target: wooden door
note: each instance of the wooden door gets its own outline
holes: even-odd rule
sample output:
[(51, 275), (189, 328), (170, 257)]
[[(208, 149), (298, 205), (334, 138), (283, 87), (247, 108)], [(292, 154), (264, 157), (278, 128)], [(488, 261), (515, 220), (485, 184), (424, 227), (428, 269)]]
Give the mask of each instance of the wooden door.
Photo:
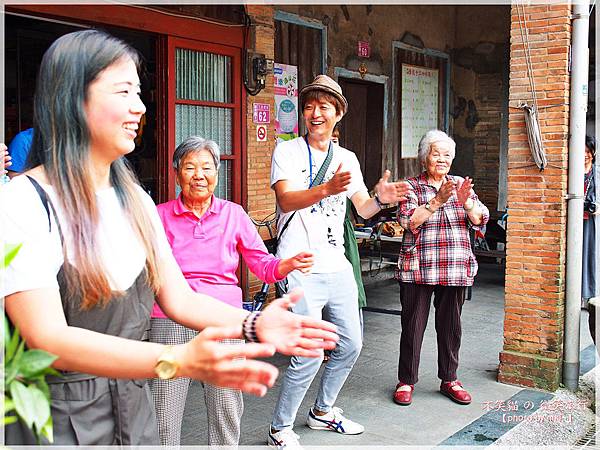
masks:
[[(175, 148), (187, 137), (195, 135), (213, 140), (219, 145), (221, 152), (220, 158), (219, 181), (214, 194), (218, 197), (242, 204), (242, 163), (243, 149), (242, 140), (244, 127), (242, 106), (244, 98), (241, 86), (241, 49), (233, 47), (168, 37), (168, 75), (169, 158), (171, 158)], [(175, 186), (175, 173), (170, 171), (168, 182), (170, 199), (175, 197), (178, 192)]]
[(340, 123), (340, 145), (352, 151), (357, 155), (367, 188), (371, 189), (377, 182), (381, 176), (382, 170), (383, 109), (384, 88), (382, 84), (347, 78), (340, 78), (338, 81), (349, 104), (348, 111)]

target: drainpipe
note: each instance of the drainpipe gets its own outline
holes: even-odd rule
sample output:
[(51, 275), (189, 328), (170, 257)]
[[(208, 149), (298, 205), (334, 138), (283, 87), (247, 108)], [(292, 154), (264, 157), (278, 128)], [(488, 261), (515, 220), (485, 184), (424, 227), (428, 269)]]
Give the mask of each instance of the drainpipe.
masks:
[(578, 389), (579, 372), (581, 295), (583, 230), (583, 210), (584, 158), (589, 61), (588, 57), (589, 1), (573, 2), (571, 57), (570, 106), (568, 170), (567, 219), (566, 296), (563, 372), (563, 383), (569, 390), (574, 391)]

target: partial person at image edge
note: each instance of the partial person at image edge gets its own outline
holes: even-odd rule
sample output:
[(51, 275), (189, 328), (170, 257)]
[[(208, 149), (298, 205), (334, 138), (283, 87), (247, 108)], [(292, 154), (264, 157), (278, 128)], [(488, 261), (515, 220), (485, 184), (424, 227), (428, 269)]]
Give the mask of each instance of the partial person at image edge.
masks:
[(11, 157), (12, 164), (8, 170), (8, 176), (12, 178), (24, 172), (26, 168), (27, 161), (33, 140), (34, 131), (33, 127), (20, 132), (13, 138), (8, 147), (8, 151)]

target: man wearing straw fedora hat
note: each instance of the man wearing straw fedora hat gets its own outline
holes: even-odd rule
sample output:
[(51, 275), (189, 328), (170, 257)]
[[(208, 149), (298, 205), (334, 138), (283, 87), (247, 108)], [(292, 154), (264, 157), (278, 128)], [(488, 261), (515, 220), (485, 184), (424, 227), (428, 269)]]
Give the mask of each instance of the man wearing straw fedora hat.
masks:
[[(288, 278), (289, 288), (301, 287), (305, 296), (292, 308), (297, 313), (320, 318), (324, 311), (329, 320), (337, 325), (340, 340), (324, 369), (315, 403), (308, 413), (306, 423), (312, 429), (337, 431), (342, 434), (361, 434), (364, 430), (363, 426), (343, 416), (340, 408), (333, 405), (361, 350), (362, 342), (356, 284), (351, 265), (344, 255), (344, 222), (347, 198), (351, 200), (360, 216), (368, 218), (376, 214), (384, 204), (400, 201), (408, 190), (405, 182), (389, 182), (390, 173), (387, 169), (375, 187), (375, 196), (371, 198), (364, 183), (358, 160), (354, 153), (331, 142), (332, 132), (347, 110), (348, 104), (340, 86), (328, 76), (320, 75), (300, 91), (300, 106), (307, 132), (305, 136), (278, 144), (272, 157), (271, 184), (277, 198), (279, 240), (278, 257), (285, 257), (307, 249), (314, 253), (314, 265), (310, 274), (291, 274)], [(299, 446), (298, 437), (292, 430), (298, 409), (322, 362), (317, 358), (293, 357), (285, 373), (268, 435), (268, 445), (279, 448)]]

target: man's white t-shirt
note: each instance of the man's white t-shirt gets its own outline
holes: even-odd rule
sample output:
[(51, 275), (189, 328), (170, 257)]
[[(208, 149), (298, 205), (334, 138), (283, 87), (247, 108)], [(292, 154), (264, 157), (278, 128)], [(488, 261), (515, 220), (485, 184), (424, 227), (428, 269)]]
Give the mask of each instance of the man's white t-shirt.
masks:
[[(33, 185), (26, 176), (18, 176), (0, 188), (0, 230), (2, 230), (2, 242), (10, 244), (23, 244), (18, 254), (6, 270), (0, 271), (0, 297), (27, 290), (58, 287), (57, 274), (64, 261), (62, 246), (54, 216), (50, 210), (51, 230), (49, 230), (48, 215)], [(124, 291), (132, 285), (145, 266), (146, 258), (145, 249), (135, 233), (120, 204), (114, 188), (108, 188), (95, 193), (99, 214), (99, 222), (96, 235), (97, 246), (94, 250), (99, 254), (112, 290)], [(159, 259), (171, 252), (153, 200), (139, 187), (139, 194), (156, 233), (155, 242)], [(64, 234), (67, 255), (72, 254), (73, 240), (55, 192), (51, 186), (40, 183), (54, 206)], [(75, 263), (69, 258), (71, 265)]]
[[(324, 184), (333, 177), (341, 163), (343, 171), (350, 171), (351, 181), (345, 192), (327, 197), (319, 202), (304, 209), (298, 210), (281, 236), (278, 247), (277, 255), (282, 258), (289, 258), (302, 251), (310, 251), (315, 254), (312, 273), (328, 273), (341, 271), (351, 266), (344, 255), (343, 225), (346, 213), (346, 201), (359, 191), (367, 192), (358, 161), (354, 153), (333, 143), (333, 157), (323, 181)], [(328, 153), (311, 148), (309, 158), (309, 149), (304, 138), (300, 137), (293, 140), (279, 143), (273, 153), (271, 172), (271, 188), (280, 180), (287, 180), (290, 190), (306, 190), (310, 188), (311, 176), (309, 161), (312, 161), (312, 179), (314, 179)], [(278, 231), (282, 228), (293, 212), (283, 213), (278, 207)]]

